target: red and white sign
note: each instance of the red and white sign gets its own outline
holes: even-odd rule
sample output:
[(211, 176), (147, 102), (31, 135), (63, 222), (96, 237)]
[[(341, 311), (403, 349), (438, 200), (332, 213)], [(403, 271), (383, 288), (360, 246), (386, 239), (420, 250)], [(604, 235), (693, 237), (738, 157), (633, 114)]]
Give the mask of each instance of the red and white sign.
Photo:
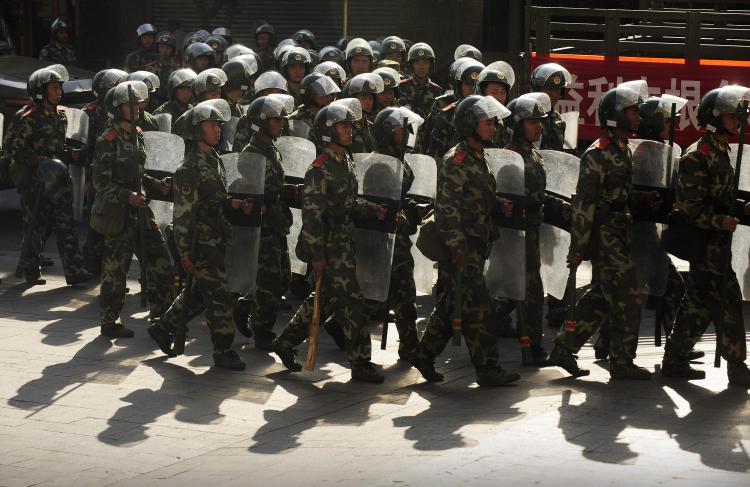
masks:
[[(701, 97), (712, 89), (729, 84), (750, 86), (750, 62), (713, 60), (689, 61), (683, 59), (626, 57), (606, 58), (602, 56), (555, 54), (548, 56), (538, 56), (534, 53), (531, 60), (532, 69), (540, 64), (552, 62), (562, 65), (572, 74), (573, 82), (564, 99), (557, 104), (558, 112), (578, 111), (580, 115), (579, 122), (579, 140), (595, 140), (602, 132), (598, 127), (597, 110), (600, 97), (610, 89), (624, 81), (643, 79), (648, 82), (650, 96), (656, 96), (665, 93), (679, 96), (688, 100), (677, 123), (674, 141), (684, 148), (700, 138), (697, 120), (697, 110)], [(750, 133), (746, 141), (750, 144)]]

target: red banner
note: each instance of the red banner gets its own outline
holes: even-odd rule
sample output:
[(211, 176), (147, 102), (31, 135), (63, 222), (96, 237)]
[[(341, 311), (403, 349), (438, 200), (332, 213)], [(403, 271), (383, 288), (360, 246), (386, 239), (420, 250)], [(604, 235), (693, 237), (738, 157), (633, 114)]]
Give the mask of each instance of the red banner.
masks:
[(750, 85), (750, 62), (738, 61), (704, 60), (696, 62), (670, 58), (643, 58), (631, 57), (607, 58), (600, 56), (553, 54), (546, 58), (532, 53), (532, 69), (540, 64), (554, 62), (562, 65), (572, 74), (573, 82), (564, 99), (556, 105), (559, 112), (579, 111), (579, 140), (596, 140), (602, 131), (598, 128), (597, 109), (600, 97), (610, 89), (624, 81), (643, 79), (648, 82), (650, 97), (665, 93), (679, 96), (688, 100), (676, 125), (675, 142), (684, 148), (691, 144), (700, 137), (697, 120), (697, 110), (701, 97), (710, 90), (728, 84)]

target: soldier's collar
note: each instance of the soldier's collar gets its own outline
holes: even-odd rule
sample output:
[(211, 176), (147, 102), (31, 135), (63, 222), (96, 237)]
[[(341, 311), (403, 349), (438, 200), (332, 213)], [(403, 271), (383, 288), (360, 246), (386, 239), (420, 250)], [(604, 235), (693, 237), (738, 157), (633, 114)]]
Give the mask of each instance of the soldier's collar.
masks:
[(705, 137), (707, 141), (712, 146), (716, 149), (724, 153), (728, 153), (729, 147), (728, 143), (722, 142), (715, 134), (711, 132), (707, 132)]
[(521, 137), (514, 137), (511, 143), (521, 150), (525, 152), (529, 153), (533, 150), (533, 145), (529, 142)]
[(628, 145), (628, 140), (617, 137), (611, 129), (607, 129), (607, 130), (604, 136), (608, 138), (612, 142), (614, 142), (619, 149), (624, 150)]
[(476, 159), (483, 160), (484, 158), (484, 148), (478, 148), (480, 149), (475, 148), (471, 145), (465, 140), (463, 140), (461, 149), (463, 150)]
[(340, 151), (342, 152), (337, 152), (333, 150), (328, 146), (327, 147), (326, 145), (325, 152), (329, 157), (337, 162), (342, 162), (340, 161), (344, 160), (345, 154), (345, 150)]

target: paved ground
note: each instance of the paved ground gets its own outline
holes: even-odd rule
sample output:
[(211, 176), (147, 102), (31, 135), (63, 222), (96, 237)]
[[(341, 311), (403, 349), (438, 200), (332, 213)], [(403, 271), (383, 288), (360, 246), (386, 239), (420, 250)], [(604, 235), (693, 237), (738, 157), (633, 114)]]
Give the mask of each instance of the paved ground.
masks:
[[(507, 485), (750, 485), (750, 409), (747, 390), (727, 387), (724, 369), (714, 369), (706, 359), (707, 380), (688, 383), (657, 378), (649, 383), (609, 383), (607, 371), (594, 361), (590, 345), (581, 350), (582, 362), (593, 369), (591, 377), (573, 381), (558, 369), (537, 370), (518, 366), (519, 353), (514, 340), (502, 339), (503, 367), (521, 372), (523, 378), (516, 386), (491, 390), (477, 388), (465, 349), (449, 347), (438, 363), (447, 380), (439, 385), (424, 384), (417, 372), (398, 363), (393, 341), (385, 352), (379, 349), (380, 329), (373, 326), (374, 361), (383, 365), (388, 380), (382, 386), (351, 383), (341, 355), (327, 336), (322, 336), (321, 374), (290, 376), (276, 359), (247, 345), (240, 354), (250, 365), (244, 373), (232, 373), (211, 369), (209, 333), (200, 320), (193, 321), (186, 356), (165, 360), (147, 337), (137, 296), (129, 296), (124, 321), (136, 330), (136, 339), (110, 342), (98, 336), (96, 289), (65, 288), (58, 261), (46, 286), (28, 289), (11, 276), (17, 257), (14, 236), (2, 236), (0, 256), (0, 473), (0, 486), (53, 485), (215, 485)], [(642, 337), (638, 362), (657, 370), (662, 350), (654, 347), (652, 338)], [(715, 339), (709, 335), (698, 347), (709, 352)], [(652, 315), (645, 313), (643, 327), (650, 332)], [(428, 301), (419, 315), (430, 313)]]

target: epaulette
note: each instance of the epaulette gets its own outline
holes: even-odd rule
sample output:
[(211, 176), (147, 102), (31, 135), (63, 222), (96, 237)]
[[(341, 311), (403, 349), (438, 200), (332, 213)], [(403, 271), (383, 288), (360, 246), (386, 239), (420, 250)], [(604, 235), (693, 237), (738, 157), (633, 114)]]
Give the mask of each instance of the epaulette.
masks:
[(326, 154), (321, 154), (312, 164), (313, 168), (320, 169), (330, 157)]
[(454, 102), (450, 104), (441, 109), (442, 112), (447, 112), (455, 108), (457, 104), (458, 103)]
[(462, 150), (458, 150), (453, 157), (452, 160), (453, 163), (458, 165), (462, 165), (467, 155), (467, 152)]
[(38, 106), (32, 106), (32, 107), (22, 114), (21, 117), (24, 118), (30, 115), (36, 111), (37, 107)]
[(402, 79), (399, 83), (400, 84), (404, 84), (408, 83), (413, 79), (411, 78), (404, 78), (406, 79)]
[(104, 134), (103, 138), (109, 142), (112, 142), (117, 136), (117, 132), (115, 129), (111, 129), (105, 134)]
[(429, 86), (440, 89), (442, 90), (443, 88), (439, 85), (431, 80), (428, 80), (428, 82)]
[(596, 148), (601, 150), (606, 148), (610, 143), (611, 141), (609, 137), (601, 137), (596, 141), (595, 146)]
[(84, 110), (95, 110), (97, 107), (97, 102), (91, 102), (85, 106)]
[(702, 154), (707, 157), (710, 154), (711, 150), (711, 145), (708, 143), (703, 143), (698, 147), (698, 151)]
[(155, 65), (157, 62), (157, 60), (154, 60), (152, 61), (145, 64), (144, 63), (144, 67), (149, 67)]

